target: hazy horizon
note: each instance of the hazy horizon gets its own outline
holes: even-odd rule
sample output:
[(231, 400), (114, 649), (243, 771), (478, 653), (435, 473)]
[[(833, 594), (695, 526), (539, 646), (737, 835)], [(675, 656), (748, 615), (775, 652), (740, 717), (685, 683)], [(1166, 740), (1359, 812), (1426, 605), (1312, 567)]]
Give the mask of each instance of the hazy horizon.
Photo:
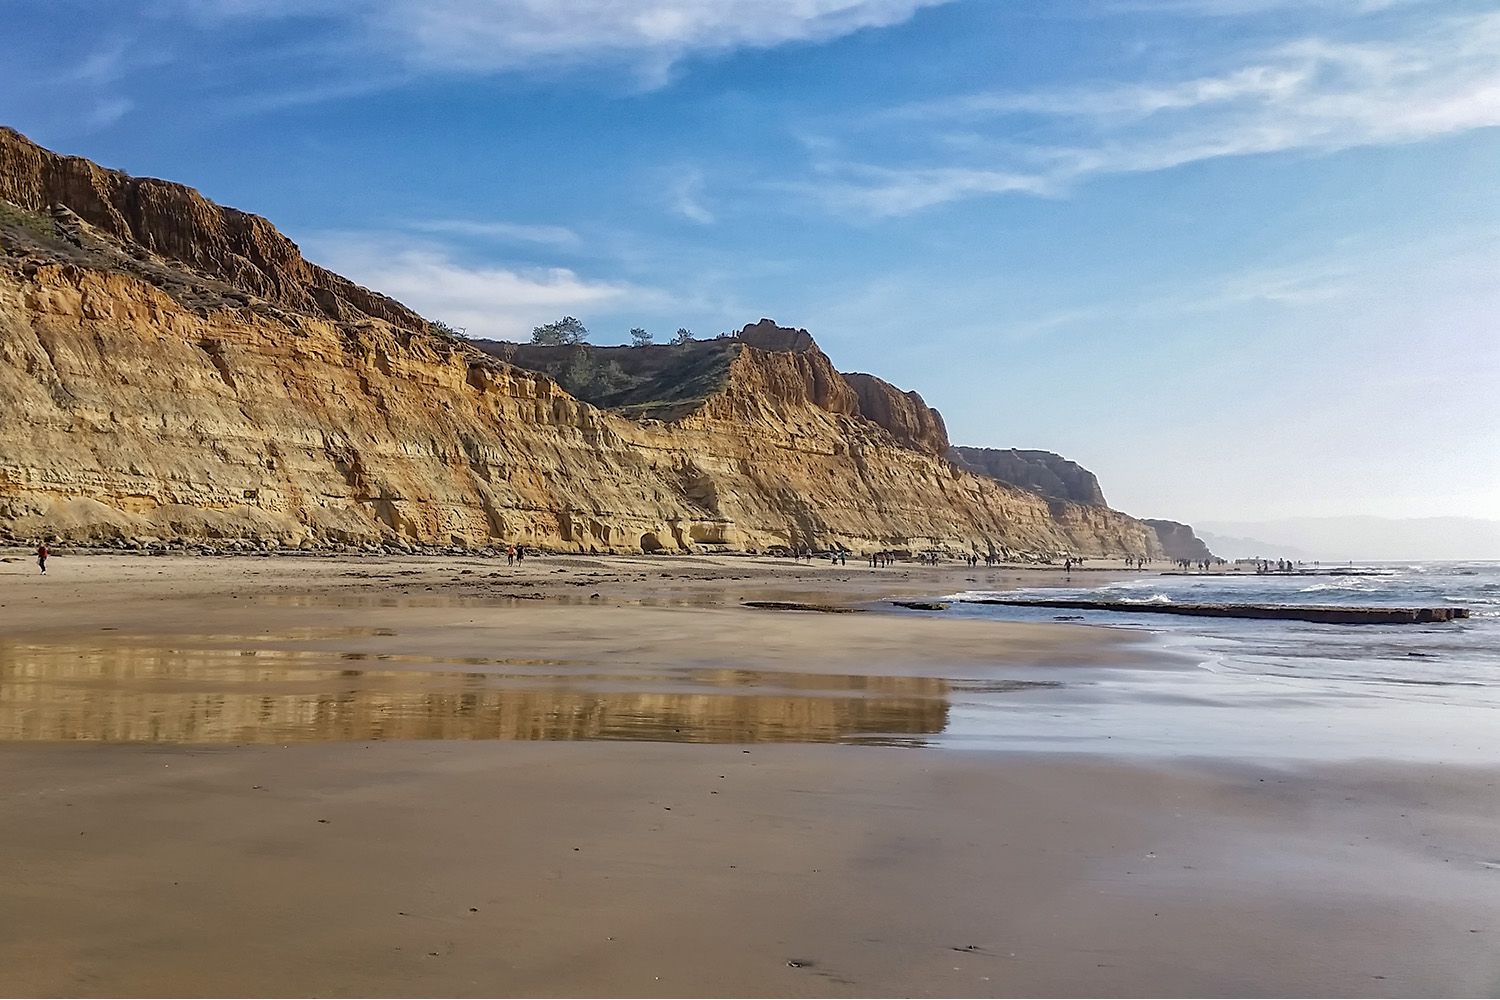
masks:
[(515, 339), (564, 313), (582, 317), (597, 343), (621, 343), (634, 325), (666, 338), (680, 325), (707, 337), (765, 317), (810, 330), (842, 370), (874, 372), (939, 408), (956, 444), (1053, 450), (1096, 472), (1112, 507), (1201, 525), (1312, 516), (1490, 516), (1500, 511), (1500, 198), (1500, 11), (1474, 0), (1091, 0), (997, 4), (974, 0), (652, 0), (620, 5), (587, 0), (444, 0), (419, 7), (390, 0), (136, 0), (106, 5), (63, 2), (8, 7), (13, 39), (0, 73), (0, 119), (55, 150), (195, 186), (217, 201), (269, 217), (319, 262), (475, 335)]
[(1337, 561), (1500, 561), (1500, 520), (1469, 518), (1433, 517), (1401, 519), (1356, 516), (1352, 517), (1299, 518), (1246, 522), (1206, 521), (1195, 527), (1216, 554), (1230, 558), (1251, 557), (1307, 559)]

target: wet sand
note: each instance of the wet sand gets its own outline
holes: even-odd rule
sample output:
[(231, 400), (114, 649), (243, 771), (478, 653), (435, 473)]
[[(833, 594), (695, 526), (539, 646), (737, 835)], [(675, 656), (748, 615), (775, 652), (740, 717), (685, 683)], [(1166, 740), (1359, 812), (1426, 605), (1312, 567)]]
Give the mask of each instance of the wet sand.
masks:
[(536, 560), (517, 570), (480, 561), (59, 557), (45, 581), (24, 561), (0, 566), (0, 992), (45, 995), (1183, 995), (1488, 995), (1500, 985), (1500, 770), (1366, 761), (1248, 765), (1200, 756), (1161, 761), (1038, 753), (964, 753), (927, 748), (956, 692), (974, 687), (1046, 712), (1049, 684), (1113, 667), (1188, 670), (1141, 638), (1098, 629), (946, 619), (910, 612), (827, 615), (744, 610), (741, 599), (807, 599), (852, 605), (1038, 580), (1033, 570), (811, 568), (740, 559)]

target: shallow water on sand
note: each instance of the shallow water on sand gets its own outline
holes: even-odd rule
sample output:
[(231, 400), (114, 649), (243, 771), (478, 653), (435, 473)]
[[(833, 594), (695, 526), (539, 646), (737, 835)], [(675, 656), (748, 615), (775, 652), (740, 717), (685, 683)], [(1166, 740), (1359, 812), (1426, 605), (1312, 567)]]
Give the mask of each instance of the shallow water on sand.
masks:
[(977, 683), (932, 677), (783, 672), (699, 667), (648, 669), (551, 660), (429, 656), (278, 648), (273, 637), (175, 637), (171, 646), (143, 645), (133, 638), (97, 644), (49, 644), (0, 641), (0, 740), (73, 740), (246, 743), (404, 739), (627, 740), (715, 743), (808, 742), (920, 745), (945, 730), (953, 692), (983, 687), (987, 698), (1053, 686), (1045, 681), (1002, 680)]
[[(1470, 619), (1434, 625), (1328, 625), (1303, 622), (1172, 617), (1116, 611), (1077, 611), (955, 604), (954, 615), (1017, 621), (1072, 621), (1089, 625), (1145, 631), (1157, 636), (1163, 648), (1192, 658), (1199, 666), (1191, 671), (1117, 674), (1086, 688), (1070, 688), (1071, 707), (1054, 710), (1067, 724), (1046, 727), (1003, 706), (956, 704), (946, 735), (948, 741), (971, 746), (1053, 746), (1062, 749), (1106, 747), (1113, 752), (1328, 759), (1369, 758), (1490, 763), (1500, 759), (1500, 563), (1362, 564), (1345, 574), (1155, 576), (1101, 586), (1012, 592), (1004, 596), (1096, 599), (1146, 604), (1193, 603), (1339, 604), (1394, 607), (1456, 605), (1471, 609)], [(968, 591), (955, 598), (989, 594)]]
[[(1091, 613), (956, 604), (944, 616), (1054, 621), (1059, 618), (1150, 633), (1161, 655), (1113, 667), (1028, 665), (1008, 653), (991, 664), (950, 670), (937, 647), (922, 663), (858, 666), (844, 674), (810, 661), (804, 669), (745, 670), (732, 647), (707, 646), (691, 663), (622, 662), (609, 655), (581, 659), (435, 654), (417, 638), (386, 628), (297, 629), (236, 635), (160, 636), (103, 629), (95, 638), (59, 643), (0, 639), (0, 741), (73, 740), (223, 744), (398, 739), (850, 743), (992, 751), (1077, 751), (1129, 756), (1344, 760), (1365, 758), (1490, 764), (1500, 755), (1500, 565), (1371, 568), (1376, 575), (1265, 578), (1161, 577), (1044, 593), (1140, 600), (1343, 601), (1376, 604), (1459, 603), (1476, 609), (1474, 619), (1434, 626), (1349, 626)], [(416, 599), (467, 607), (442, 594)], [(270, 607), (291, 600), (269, 594)]]

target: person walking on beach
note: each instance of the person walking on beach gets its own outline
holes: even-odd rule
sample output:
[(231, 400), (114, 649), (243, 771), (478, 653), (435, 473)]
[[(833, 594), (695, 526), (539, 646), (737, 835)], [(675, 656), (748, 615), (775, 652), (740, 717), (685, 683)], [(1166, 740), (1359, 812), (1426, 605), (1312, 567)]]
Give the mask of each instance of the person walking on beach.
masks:
[(516, 545), (516, 562), (519, 564), (524, 561), (525, 552), (524, 545)]
[(38, 546), (36, 553), (39, 569), (42, 574), (46, 574), (46, 562), (50, 552), (49, 548), (45, 542), (41, 542)]
[(516, 547), (512, 545), (507, 548), (507, 559), (508, 565), (514, 565), (516, 560)]

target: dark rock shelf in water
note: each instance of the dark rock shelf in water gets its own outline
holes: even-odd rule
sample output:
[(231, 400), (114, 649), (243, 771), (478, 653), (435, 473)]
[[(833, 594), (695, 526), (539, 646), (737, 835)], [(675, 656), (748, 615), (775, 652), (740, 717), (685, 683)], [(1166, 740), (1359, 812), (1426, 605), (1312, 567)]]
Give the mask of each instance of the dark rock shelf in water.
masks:
[(1249, 572), (1237, 570), (1216, 570), (1164, 571), (1157, 575), (1172, 577), (1229, 577), (1233, 578), (1300, 577), (1388, 577), (1396, 575), (1393, 571), (1384, 569), (1347, 569), (1305, 568), (1294, 570), (1273, 570), (1263, 573)]
[(755, 600), (743, 602), (743, 606), (763, 610), (800, 611), (837, 614), (856, 613), (862, 612), (868, 609), (785, 601)]
[(1056, 608), (1211, 617), (1292, 620), (1332, 624), (1421, 624), (1446, 622), (1469, 617), (1469, 609), (1460, 607), (1427, 607), (1415, 608), (1321, 605), (1231, 604), (1146, 604), (1123, 601), (1069, 599), (1042, 600), (1033, 599), (966, 599), (964, 603), (1027, 607)]

